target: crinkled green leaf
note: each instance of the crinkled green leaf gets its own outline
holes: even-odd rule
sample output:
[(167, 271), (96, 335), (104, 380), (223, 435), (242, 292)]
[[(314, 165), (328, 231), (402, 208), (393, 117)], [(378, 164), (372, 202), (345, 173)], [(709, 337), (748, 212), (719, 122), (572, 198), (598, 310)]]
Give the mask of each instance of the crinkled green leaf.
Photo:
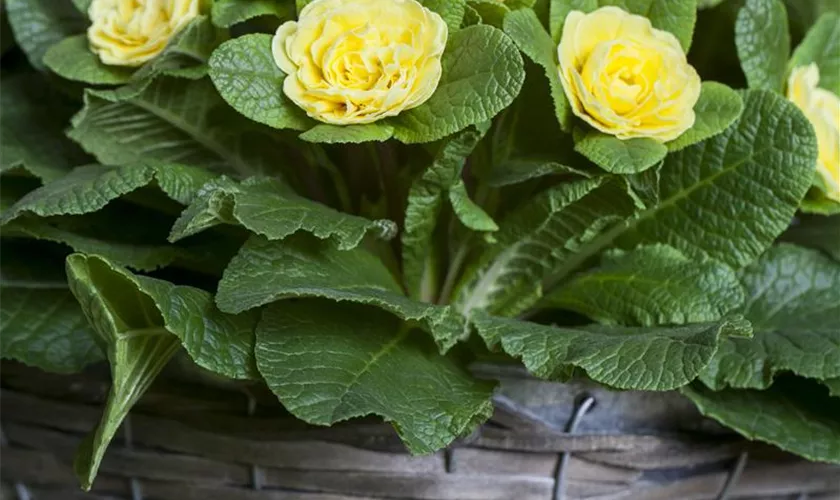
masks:
[(366, 234), (371, 233), (387, 239), (395, 235), (396, 227), (393, 222), (385, 220), (374, 221), (337, 211), (327, 206), (298, 195), (277, 179), (254, 177), (240, 184), (227, 179), (206, 185), (172, 228), (170, 240), (175, 241), (220, 223), (238, 223), (246, 228), (271, 240), (283, 239), (299, 231), (307, 232), (321, 239), (332, 239), (340, 249), (350, 249), (358, 246)]
[(738, 13), (735, 29), (735, 38), (739, 59), (750, 88), (758, 88), (782, 92), (785, 84), (788, 60), (790, 56), (790, 38), (787, 15), (784, 3), (780, 0), (747, 0)]
[(830, 396), (840, 398), (840, 378), (834, 378), (836, 379), (823, 380), (823, 384), (828, 387)]
[(575, 150), (609, 173), (630, 174), (641, 172), (655, 165), (664, 159), (669, 149), (661, 142), (648, 138), (637, 138), (622, 140), (610, 135), (591, 130), (575, 143)]
[(619, 7), (631, 13), (647, 17), (655, 28), (673, 33), (677, 37), (686, 53), (690, 47), (697, 15), (697, 0), (550, 0), (551, 4), (550, 16), (551, 32), (555, 40), (559, 42), (562, 35), (563, 24), (569, 12), (573, 10), (578, 10), (587, 13), (605, 6), (614, 6)]
[(431, 343), (386, 313), (356, 305), (305, 300), (274, 305), (266, 310), (257, 330), (256, 354), (258, 367), (267, 384), (291, 413), (312, 424), (328, 425), (354, 417), (376, 414), (391, 422), (412, 454), (432, 453), (471, 431), (492, 414), (492, 385), (476, 380), (453, 360), (435, 353)]
[(403, 277), (409, 296), (426, 301), (431, 301), (438, 289), (436, 256), (433, 250), (433, 234), (444, 203), (444, 196), (461, 177), (461, 173), (465, 162), (486, 132), (486, 127), (470, 128), (445, 140), (438, 151), (433, 162), (412, 185), (408, 196), (405, 219), (401, 235), (402, 251)]
[(449, 199), (456, 215), (460, 222), (470, 229), (482, 232), (493, 232), (499, 229), (492, 217), (485, 212), (481, 207), (471, 200), (464, 184), (460, 179), (449, 189)]
[(818, 214), (827, 216), (840, 214), (840, 202), (826, 196), (826, 190), (829, 189), (825, 184), (821, 176), (818, 173), (815, 177), (814, 187), (810, 190), (800, 206), (801, 211), (810, 214)]
[(816, 150), (812, 129), (803, 115), (785, 98), (768, 90), (747, 91), (743, 115), (724, 132), (705, 141), (668, 155), (659, 175), (638, 179), (644, 183), (657, 182), (656, 186), (635, 186), (655, 194), (660, 203), (649, 207), (627, 223), (605, 232), (582, 247), (575, 256), (557, 269), (549, 281), (560, 281), (587, 259), (614, 244), (624, 248), (631, 248), (639, 244), (666, 243), (693, 259), (716, 259), (738, 269), (750, 263), (765, 251), (789, 224), (813, 177)]
[(819, 86), (829, 90), (835, 94), (840, 96), (840, 16), (836, 13), (826, 13), (821, 16), (794, 52), (787, 69), (792, 69), (812, 63), (816, 63), (819, 69), (820, 77)]
[[(170, 245), (122, 242), (78, 233), (57, 223), (43, 220), (25, 218), (16, 220), (3, 226), (3, 237), (24, 237), (64, 244), (70, 247), (73, 251), (99, 255), (121, 265), (127, 266), (137, 270), (146, 271), (152, 271), (172, 264), (178, 257), (182, 250)], [(110, 235), (101, 235), (106, 238)]]
[(497, 242), (488, 246), (483, 255), (466, 275), (456, 290), (454, 304), (467, 317), (471, 311), (486, 309), (498, 315), (514, 315), (533, 305), (542, 293), (542, 280), (577, 252), (580, 246), (608, 227), (621, 222), (633, 214), (636, 208), (634, 202), (627, 193), (626, 183), (619, 179), (597, 178), (562, 184), (542, 193), (502, 220), (499, 231), (493, 235)]
[(730, 267), (714, 261), (700, 262), (690, 260), (678, 251), (665, 245), (640, 246), (631, 252), (614, 251), (606, 254), (601, 266), (577, 277), (545, 298), (543, 306), (563, 308), (583, 314), (599, 322), (646, 326), (707, 322), (719, 320), (744, 303), (744, 292), (736, 274)]
[(384, 142), (393, 136), (394, 131), (393, 127), (384, 122), (367, 124), (339, 126), (326, 124), (320, 124), (308, 130), (300, 135), (301, 139), (309, 142), (318, 143), (359, 143), (375, 141), (376, 142)]
[(0, 340), (3, 358), (16, 360), (49, 372), (72, 373), (80, 371), (89, 364), (104, 359), (103, 351), (95, 344), (93, 335), (81, 309), (71, 293), (61, 268), (55, 269), (42, 259), (4, 246), (0, 279)]
[(44, 56), (43, 61), (48, 68), (60, 76), (67, 79), (97, 85), (112, 85), (126, 83), (131, 79), (134, 69), (120, 66), (110, 66), (102, 63), (97, 55), (91, 51), (86, 34), (81, 34), (66, 38), (48, 49)]
[(557, 119), (563, 130), (570, 131), (571, 127), (572, 113), (561, 83), (556, 61), (556, 55), (557, 47), (540, 22), (533, 10), (527, 9), (521, 9), (506, 15), (504, 22), (504, 30), (513, 40), (519, 48), (523, 52), (533, 61), (543, 67), (549, 86)]
[(440, 15), (449, 27), (450, 33), (459, 29), (464, 16), (465, 7), (468, 0), (419, 0), (424, 6)]
[(277, 65), (271, 51), (271, 36), (266, 34), (250, 34), (225, 42), (213, 54), (209, 61), (211, 78), (220, 95), (237, 111), (248, 118), (275, 128), (287, 128), (303, 130), (311, 127), (316, 123), (307, 117), (305, 112), (285, 96), (283, 85), (286, 76)]
[(29, 193), (0, 217), (0, 223), (4, 224), (26, 213), (44, 217), (63, 215), (75, 215), (95, 212), (114, 200), (141, 187), (156, 181), (163, 191), (173, 199), (185, 204), (189, 202), (201, 186), (214, 176), (199, 168), (175, 164), (161, 164), (153, 162), (147, 162), (117, 168), (98, 165), (90, 165), (76, 168), (63, 177)]
[[(747, 93), (744, 112), (739, 120), (721, 134), (667, 156), (661, 170), (655, 175), (629, 179), (636, 192), (647, 192), (646, 197), (660, 200), (655, 204), (644, 204), (641, 197), (628, 202), (623, 186), (616, 185), (608, 191), (595, 188), (600, 181), (596, 179), (561, 185), (537, 197), (503, 222), (496, 238), (500, 243), (487, 251), (472, 273), (467, 273), (456, 296), (459, 309), (465, 313), (477, 307), (501, 315), (515, 314), (532, 305), (544, 288), (549, 291), (590, 259), (612, 246), (632, 248), (640, 244), (663, 243), (674, 247), (692, 259), (716, 259), (737, 269), (749, 264), (766, 250), (788, 225), (812, 179), (816, 152), (813, 131), (802, 114), (783, 97), (769, 91), (755, 90)], [(640, 203), (645, 209), (629, 219)], [(592, 196), (582, 198), (592, 190)]]
[(789, 371), (802, 376), (818, 379), (840, 378), (840, 264), (813, 250), (787, 245), (781, 245), (773, 248), (752, 266), (745, 270), (740, 278), (748, 295), (743, 315), (754, 324), (755, 334), (753, 339), (726, 339), (703, 374), (703, 381), (712, 388), (724, 387), (765, 389), (770, 386), (776, 373)]
[(826, 388), (817, 382), (794, 377), (777, 380), (768, 390), (733, 390), (713, 391), (698, 384), (683, 388), (682, 393), (694, 402), (703, 414), (738, 432), (749, 439), (768, 442), (782, 449), (816, 461), (840, 463), (840, 400), (828, 396)]
[(135, 96), (121, 99), (117, 92), (86, 91), (85, 108), (74, 117), (69, 136), (98, 158), (101, 163), (119, 165), (149, 160), (187, 164), (214, 170), (238, 172), (242, 174), (273, 172), (286, 161), (280, 139), (271, 135), (271, 130), (250, 122), (228, 108), (211, 84), (207, 80), (191, 81), (163, 77), (157, 79)]
[(61, 177), (73, 167), (85, 163), (87, 156), (74, 144), (65, 137), (63, 131), (70, 117), (75, 111), (73, 104), (66, 102), (38, 73), (21, 73), (2, 78), (2, 91), (0, 97), (0, 172), (16, 167), (22, 167), (46, 182)]
[(774, 93), (758, 90), (746, 93), (744, 112), (740, 119), (724, 132), (705, 141), (672, 154), (666, 158), (659, 183), (660, 204), (641, 213), (620, 235), (617, 241), (620, 246), (628, 247), (641, 243), (667, 243), (693, 258), (714, 258), (737, 268), (752, 263), (787, 227), (812, 178), (816, 151), (814, 137), (807, 121), (789, 101)]
[(77, 10), (71, 2), (64, 0), (6, 0), (5, 5), (7, 16), (16, 40), (26, 55), (31, 65), (37, 69), (44, 69), (43, 59), (44, 55), (51, 46), (70, 36), (84, 32), (89, 22), (83, 14)]
[(725, 85), (711, 81), (701, 83), (701, 91), (698, 101), (694, 106), (695, 122), (693, 126), (677, 138), (665, 144), (671, 152), (679, 150), (714, 136), (726, 130), (741, 115), (744, 105), (742, 100), (738, 93)]
[(468, 11), (474, 12), (478, 19), (478, 22), (491, 25), (497, 28), (502, 28), (505, 16), (510, 13), (511, 9), (507, 4), (496, 0), (468, 0), (467, 5)]
[(281, 241), (271, 241), (254, 235), (231, 261), (219, 284), (216, 300), (221, 310), (232, 313), (238, 313), (280, 300), (301, 297), (316, 297), (374, 305), (408, 321), (416, 322), (434, 336), (442, 351), (448, 351), (463, 334), (463, 320), (449, 307), (419, 302), (406, 297), (395, 279), (381, 261), (373, 254), (361, 248), (350, 250), (339, 250), (332, 244), (307, 237), (296, 237)]
[(487, 25), (476, 25), (451, 33), (442, 60), (442, 76), (436, 91), (426, 103), (388, 120), (395, 128), (395, 138), (406, 143), (432, 142), (464, 129), (469, 126), (485, 122), (510, 105), (518, 93), (524, 80), (523, 62), (515, 45), (502, 31)]
[(211, 17), (215, 25), (226, 28), (238, 23), (260, 16), (274, 16), (282, 20), (290, 19), (295, 17), (295, 4), (290, 0), (217, 0), (213, 2)]
[(108, 359), (112, 369), (112, 385), (102, 419), (95, 432), (82, 443), (76, 458), (76, 472), (86, 490), (90, 488), (108, 444), (130, 410), (181, 344), (198, 365), (231, 378), (257, 378), (254, 354), (254, 329), (257, 318), (256, 313), (234, 316), (223, 314), (216, 309), (211, 294), (195, 288), (179, 286), (160, 280), (134, 275), (100, 257), (74, 254), (67, 258), (67, 270), (71, 288), (103, 345), (107, 346)]
[(801, 246), (820, 250), (840, 263), (840, 215), (828, 216), (811, 215), (803, 216), (782, 235), (782, 239)]
[(567, 371), (570, 366), (581, 368), (595, 381), (621, 389), (646, 390), (673, 390), (694, 380), (713, 355), (721, 338), (731, 335), (749, 335), (749, 324), (740, 318), (674, 327), (634, 328), (599, 325), (581, 328), (562, 328), (513, 319), (494, 317), (480, 311), (471, 318), (479, 333), (490, 348), (499, 344), (506, 353), (521, 359), (527, 369), (537, 377), (551, 379)]

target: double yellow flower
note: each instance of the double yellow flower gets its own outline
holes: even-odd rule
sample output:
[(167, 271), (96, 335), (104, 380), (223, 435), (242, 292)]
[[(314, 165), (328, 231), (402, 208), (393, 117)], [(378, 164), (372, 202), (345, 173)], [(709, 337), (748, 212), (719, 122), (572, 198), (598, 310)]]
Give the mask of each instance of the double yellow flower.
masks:
[(88, 13), (92, 23), (87, 32), (91, 50), (96, 53), (104, 64), (134, 67), (142, 65), (162, 52), (173, 36), (179, 32), (192, 20), (199, 15), (200, 0), (92, 0)]

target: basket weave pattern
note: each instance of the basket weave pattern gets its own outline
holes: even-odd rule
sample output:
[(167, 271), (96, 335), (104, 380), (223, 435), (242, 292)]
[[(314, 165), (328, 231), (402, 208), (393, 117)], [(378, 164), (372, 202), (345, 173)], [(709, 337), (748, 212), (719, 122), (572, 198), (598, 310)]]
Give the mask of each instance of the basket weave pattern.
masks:
[(184, 384), (158, 384), (143, 398), (108, 451), (92, 493), (82, 493), (72, 472), (72, 457), (80, 440), (98, 420), (108, 381), (99, 372), (70, 377), (49, 375), (15, 364), (2, 365), (2, 499), (63, 500), (87, 499), (178, 500), (348, 500), (371, 499), (478, 500), (625, 499), (652, 500), (737, 498), (835, 500), (840, 497), (840, 467), (805, 462), (768, 447), (744, 441), (700, 416), (678, 394), (616, 393), (582, 383), (558, 384), (535, 381), (515, 372), (504, 375), (493, 420), (446, 451), (417, 458), (406, 454), (391, 427), (373, 420), (352, 421), (330, 428), (309, 427), (286, 416), (269, 394), (235, 387), (223, 388)]

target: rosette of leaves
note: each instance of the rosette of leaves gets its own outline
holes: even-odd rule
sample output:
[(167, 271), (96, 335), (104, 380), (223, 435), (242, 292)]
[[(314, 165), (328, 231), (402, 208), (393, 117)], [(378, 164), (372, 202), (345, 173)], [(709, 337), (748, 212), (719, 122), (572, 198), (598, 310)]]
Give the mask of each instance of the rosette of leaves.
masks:
[[(669, 145), (577, 134), (556, 75), (556, 30), (568, 12), (615, 5), (650, 18), (653, 25), (697, 46), (714, 40), (694, 27), (697, 3), (686, 0), (423, 1), (447, 21), (450, 31), (439, 89), (425, 105), (372, 125), (339, 127), (317, 124), (286, 100), (270, 52), (270, 33), (304, 2), (217, 0), (158, 57), (134, 71), (102, 66), (84, 47), (85, 16), (61, 2), (17, 0), (5, 2), (16, 43), (3, 54), (0, 208), (2, 356), (47, 370), (70, 374), (98, 361), (110, 364), (113, 385), (100, 423), (80, 449), (75, 466), (83, 486), (90, 487), (111, 437), (148, 385), (179, 350), (203, 373), (238, 384), (264, 384), (292, 415), (318, 426), (373, 413), (392, 423), (410, 451), (423, 454), (445, 447), (490, 417), (493, 383), (472, 376), (469, 365), (488, 356), (521, 362), (534, 376), (556, 381), (582, 375), (607, 386), (627, 390), (682, 390), (706, 414), (744, 434), (816, 460), (840, 462), (836, 405), (840, 358), (837, 348), (840, 236), (837, 216), (796, 214), (812, 185), (818, 148), (813, 129), (801, 112), (775, 88), (742, 89), (742, 74), (703, 86), (694, 127)], [(835, 65), (840, 55), (834, 50), (819, 55)], [(734, 36), (736, 20), (720, 19)]]

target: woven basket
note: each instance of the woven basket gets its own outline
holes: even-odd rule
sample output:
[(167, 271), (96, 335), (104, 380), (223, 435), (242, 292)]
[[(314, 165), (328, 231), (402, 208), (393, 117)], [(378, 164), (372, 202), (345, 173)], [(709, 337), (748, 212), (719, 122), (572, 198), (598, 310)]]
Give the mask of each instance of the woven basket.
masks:
[(493, 419), (476, 432), (433, 456), (413, 457), (405, 453), (392, 427), (373, 420), (357, 420), (329, 428), (309, 427), (289, 417), (270, 394), (250, 386), (213, 387), (183, 380), (182, 374), (165, 373), (166, 382), (155, 385), (137, 405), (107, 453), (92, 493), (81, 493), (71, 465), (77, 442), (96, 424), (107, 389), (107, 374), (98, 369), (78, 376), (53, 376), (17, 364), (2, 364), (2, 499), (36, 500), (118, 499), (147, 500), (350, 500), (386, 498), (440, 500), (510, 500), (597, 499), (682, 500), (727, 498), (840, 499), (840, 467), (803, 461), (770, 447), (746, 442), (698, 414), (688, 401), (675, 393), (614, 392), (583, 382), (559, 384), (533, 380), (517, 369), (477, 368), (477, 373), (503, 379)]

